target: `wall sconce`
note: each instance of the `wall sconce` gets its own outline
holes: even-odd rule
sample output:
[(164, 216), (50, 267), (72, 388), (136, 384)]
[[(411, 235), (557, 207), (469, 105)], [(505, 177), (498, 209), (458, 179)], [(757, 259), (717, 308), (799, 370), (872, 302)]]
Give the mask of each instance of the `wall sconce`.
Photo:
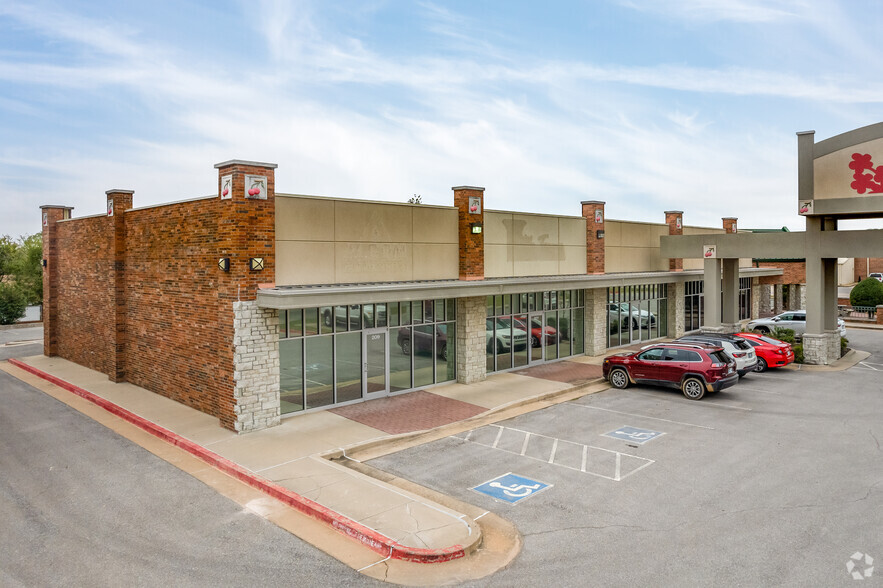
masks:
[(47, 267), (47, 261), (44, 257), (41, 262), (42, 266), (43, 267)]
[(222, 271), (227, 272), (229, 271), (230, 267), (230, 258), (220, 258), (218, 261), (218, 266)]
[(603, 239), (604, 237), (604, 230), (597, 230), (596, 233), (596, 238), (599, 239)]
[(250, 258), (249, 262), (249, 266), (251, 270), (258, 271), (263, 270), (264, 266), (264, 258)]
[(471, 223), (470, 225), (472, 234), (481, 234), (483, 228), (482, 223)]

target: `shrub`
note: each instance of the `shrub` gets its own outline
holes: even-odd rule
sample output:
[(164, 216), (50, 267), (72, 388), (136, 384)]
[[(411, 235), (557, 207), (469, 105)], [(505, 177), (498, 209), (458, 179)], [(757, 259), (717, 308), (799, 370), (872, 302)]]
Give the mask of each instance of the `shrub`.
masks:
[(883, 303), (883, 283), (874, 278), (865, 278), (850, 291), (850, 304), (854, 307), (858, 306), (865, 307), (875, 307)]
[(0, 283), (0, 324), (5, 325), (13, 324), (25, 315), (27, 304), (27, 295), (14, 285), (4, 283)]
[(781, 327), (774, 327), (770, 335), (771, 337), (790, 344), (793, 346), (796, 342), (795, 338), (795, 334), (794, 330)]
[(804, 353), (802, 344), (797, 344), (792, 346), (794, 354), (794, 363), (803, 364), (805, 361)]
[(848, 349), (848, 340), (844, 337), (840, 337), (840, 351), (841, 355), (840, 356), (842, 357), (847, 353)]

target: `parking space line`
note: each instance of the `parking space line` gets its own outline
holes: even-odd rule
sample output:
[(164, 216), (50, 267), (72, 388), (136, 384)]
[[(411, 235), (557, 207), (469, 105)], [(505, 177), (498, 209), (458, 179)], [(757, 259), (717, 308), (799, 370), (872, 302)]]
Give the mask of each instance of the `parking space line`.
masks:
[(688, 403), (697, 406), (709, 406), (713, 407), (746, 411), (751, 411), (754, 409), (730, 405), (718, 402), (712, 402), (708, 400), (703, 400), (699, 402), (695, 401), (677, 398), (673, 398), (639, 390), (633, 392), (648, 397), (652, 396), (654, 398), (670, 400), (679, 404), (684, 404)]
[[(565, 440), (560, 440), (566, 444), (582, 446), (581, 456), (573, 456), (581, 461), (579, 467), (555, 461), (560, 446), (559, 439), (510, 427), (494, 424), (490, 424), (475, 430), (485, 430), (490, 427), (496, 427), (497, 431), (493, 445), (477, 440), (473, 440), (471, 433), (463, 437), (455, 436), (451, 437), (486, 447), (511, 454), (546, 463), (613, 481), (618, 482), (636, 472), (654, 463), (652, 459), (618, 451)], [(586, 469), (589, 462), (589, 449), (611, 455), (607, 466), (614, 470), (612, 476)], [(526, 454), (531, 438), (549, 439), (553, 441), (551, 455), (547, 459)], [(505, 431), (525, 435), (520, 454), (517, 450), (512, 450), (496, 446)], [(597, 469), (603, 463), (592, 457), (593, 463)], [(624, 463), (627, 470), (623, 475)], [(634, 465), (636, 461), (641, 462), (638, 466)]]
[(858, 366), (859, 365), (865, 367), (874, 371), (881, 371), (876, 368), (872, 367), (874, 365), (883, 365), (883, 364), (874, 364), (866, 362), (859, 362)]
[(793, 382), (798, 381), (802, 381), (802, 378), (798, 377), (799, 378), (794, 378), (784, 377), (776, 375), (770, 375), (765, 373), (759, 376), (759, 377), (764, 380), (768, 379), (773, 380), (786, 381)]
[(575, 403), (572, 404), (579, 407), (603, 411), (630, 416), (666, 422), (676, 424), (710, 430), (716, 430), (712, 427), (689, 423), (661, 418), (620, 411), (589, 405), (586, 405)]
[(777, 395), (781, 395), (781, 393), (768, 390), (760, 388), (756, 388), (745, 386), (740, 384), (739, 390), (745, 390), (755, 392), (759, 392), (769, 394)]

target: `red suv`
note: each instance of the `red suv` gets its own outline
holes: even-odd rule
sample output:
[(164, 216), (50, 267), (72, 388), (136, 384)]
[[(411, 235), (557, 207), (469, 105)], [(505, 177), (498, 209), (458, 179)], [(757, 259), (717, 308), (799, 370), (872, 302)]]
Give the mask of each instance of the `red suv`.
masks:
[(625, 389), (630, 383), (658, 385), (679, 388), (687, 399), (699, 400), (708, 392), (717, 392), (739, 382), (735, 361), (726, 354), (722, 347), (704, 344), (690, 344), (660, 343), (643, 348), (639, 351), (616, 354), (605, 358), (603, 364), (603, 374), (614, 388)]
[(770, 368), (786, 366), (794, 360), (793, 350), (790, 344), (778, 340), (765, 335), (743, 332), (736, 335), (744, 340), (754, 348), (758, 359), (755, 371), (759, 372), (763, 372)]

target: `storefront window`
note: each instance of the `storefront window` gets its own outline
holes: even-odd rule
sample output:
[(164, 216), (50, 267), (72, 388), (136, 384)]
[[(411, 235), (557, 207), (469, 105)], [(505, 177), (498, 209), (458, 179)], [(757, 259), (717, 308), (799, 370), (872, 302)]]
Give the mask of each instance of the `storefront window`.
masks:
[(614, 347), (657, 338), (667, 332), (667, 314), (659, 311), (667, 305), (667, 288), (665, 284), (651, 284), (608, 288), (608, 347)]

